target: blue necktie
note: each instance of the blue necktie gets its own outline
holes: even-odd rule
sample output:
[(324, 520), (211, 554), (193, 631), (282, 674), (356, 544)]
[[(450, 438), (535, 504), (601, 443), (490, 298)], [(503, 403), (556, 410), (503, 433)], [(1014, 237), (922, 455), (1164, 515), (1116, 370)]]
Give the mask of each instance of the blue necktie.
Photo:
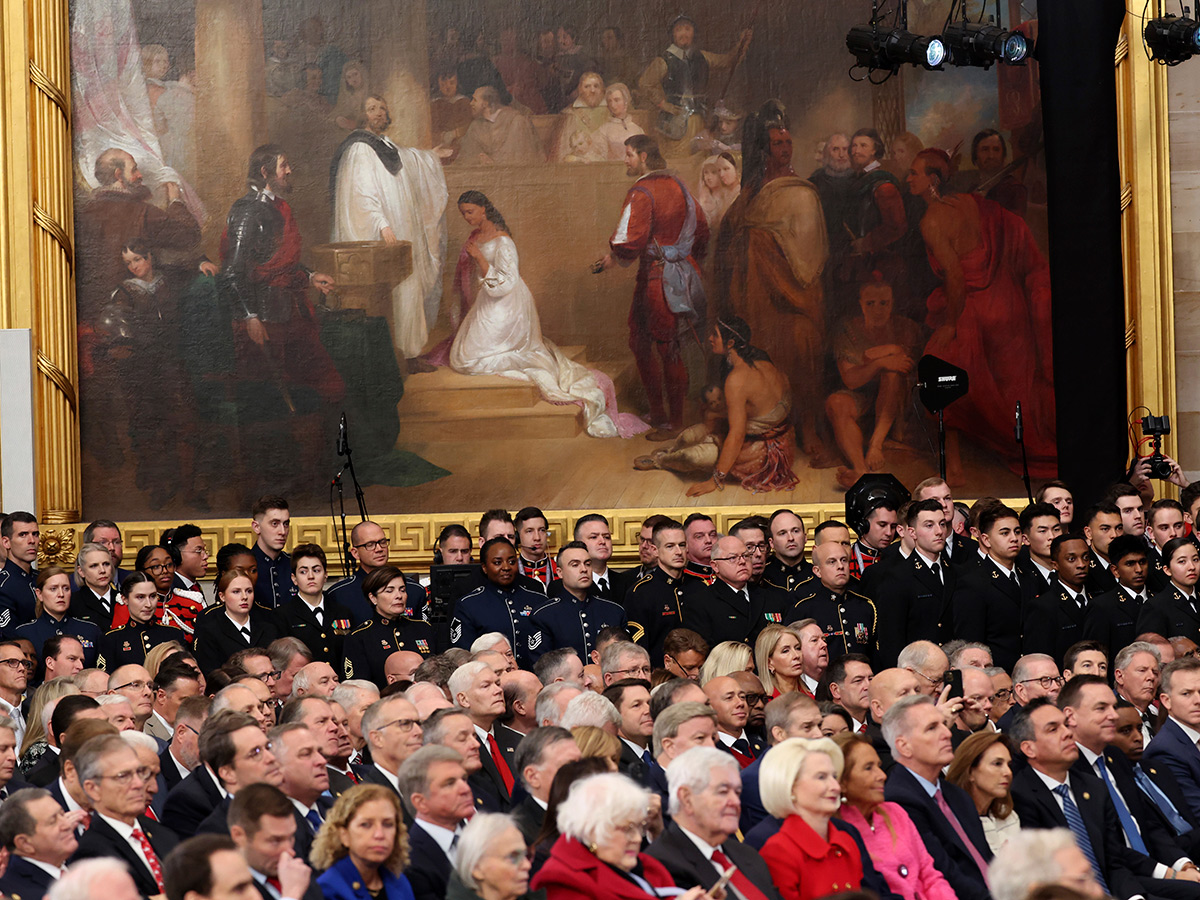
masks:
[(1069, 827), (1074, 836), (1079, 847), (1088, 860), (1101, 887), (1108, 893), (1108, 887), (1097, 861), (1086, 826), (1066, 784), (1062, 784), (1053, 789), (1063, 802), (1063, 811)]
[(306, 814), (305, 817), (312, 829), (314, 834), (319, 832), (324, 823), (318, 811), (314, 809), (310, 809)]
[(1139, 764), (1135, 764), (1133, 768), (1136, 782), (1138, 786), (1152, 801), (1170, 822), (1178, 835), (1188, 834), (1193, 827), (1180, 815), (1177, 809), (1166, 794), (1159, 788), (1141, 768)]
[(1110, 778), (1103, 756), (1098, 756), (1096, 762), (1103, 780), (1116, 810), (1130, 847), (1139, 853), (1146, 855), (1147, 851), (1134, 818)]
[(653, 763), (653, 756), (648, 748), (643, 751), (641, 758), (648, 771)]

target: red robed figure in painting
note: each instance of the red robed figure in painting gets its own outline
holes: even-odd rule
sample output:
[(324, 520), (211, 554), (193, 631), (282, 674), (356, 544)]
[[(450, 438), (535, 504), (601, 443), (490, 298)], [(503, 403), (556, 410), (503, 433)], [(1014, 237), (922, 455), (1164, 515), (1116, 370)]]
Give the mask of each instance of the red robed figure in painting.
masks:
[[(1014, 403), (1021, 401), (1026, 422), (1024, 435), (1031, 475), (1051, 478), (1056, 472), (1056, 448), (1049, 268), (1024, 221), (994, 202), (969, 193), (941, 198), (938, 192), (949, 178), (949, 158), (940, 150), (924, 150), (916, 156), (908, 181), (913, 194), (923, 197), (929, 205), (920, 225), (932, 267), (944, 283), (927, 298), (927, 324), (935, 330), (925, 350), (969, 372), (969, 393), (945, 409), (946, 429), (966, 433), (972, 440), (1003, 457), (1014, 471), (1020, 471), (1020, 452), (1013, 435)], [(947, 475), (951, 480), (962, 479), (961, 463), (948, 440)]]

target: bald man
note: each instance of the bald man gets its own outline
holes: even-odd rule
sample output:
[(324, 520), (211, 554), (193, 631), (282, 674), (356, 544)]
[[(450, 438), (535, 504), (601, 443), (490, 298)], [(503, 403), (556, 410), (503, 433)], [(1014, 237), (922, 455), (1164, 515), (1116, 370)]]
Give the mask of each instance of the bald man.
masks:
[(400, 681), (413, 681), (415, 671), (423, 661), (423, 657), (416, 652), (404, 650), (398, 650), (385, 659), (384, 672), (388, 685)]
[(884, 715), (899, 698), (912, 694), (921, 693), (918, 677), (908, 669), (892, 668), (879, 672), (872, 678), (868, 694), (870, 707), (870, 720), (867, 724), (866, 735), (870, 737), (885, 770), (890, 769), (894, 762), (892, 758), (890, 749), (883, 737), (880, 725)]
[(751, 583), (751, 560), (746, 545), (739, 537), (727, 536), (719, 540), (711, 552), (711, 562), (715, 578), (711, 585), (689, 584), (683, 608), (683, 626), (698, 633), (712, 646), (723, 641), (741, 641), (753, 646), (761, 630), (768, 624), (781, 622), (790, 597), (785, 591), (767, 585)]
[(871, 659), (875, 648), (877, 619), (875, 603), (864, 595), (850, 588), (850, 558), (846, 543), (837, 538), (836, 526), (822, 530), (822, 540), (812, 549), (812, 568), (814, 577), (794, 591), (795, 603), (785, 612), (784, 624), (804, 619), (815, 619), (824, 633), (831, 662), (851, 653), (862, 654)]

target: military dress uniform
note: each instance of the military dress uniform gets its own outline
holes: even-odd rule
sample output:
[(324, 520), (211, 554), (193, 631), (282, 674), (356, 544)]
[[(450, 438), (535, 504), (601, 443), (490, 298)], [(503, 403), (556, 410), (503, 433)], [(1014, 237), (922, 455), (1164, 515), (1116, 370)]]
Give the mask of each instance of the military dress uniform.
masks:
[(660, 567), (655, 567), (650, 574), (639, 580), (630, 590), (626, 598), (626, 610), (633, 640), (649, 651), (652, 665), (661, 667), (664, 655), (663, 646), (667, 634), (673, 629), (683, 627), (684, 577), (673, 577)]
[(351, 612), (346, 608), (325, 598), (320, 606), (320, 614), (301, 597), (297, 596), (276, 609), (276, 617), (285, 634), (301, 640), (308, 648), (312, 656), (312, 660), (334, 664), (341, 660), (344, 641), (353, 628)]
[(800, 591), (801, 586), (814, 578), (811, 564), (802, 559), (796, 566), (787, 566), (776, 556), (772, 555), (766, 565), (761, 579), (762, 583), (790, 592)]
[(703, 582), (706, 586), (710, 586), (716, 581), (716, 575), (712, 566), (707, 565), (688, 559), (685, 565), (683, 572), (684, 578), (693, 578)]
[(83, 648), (85, 668), (95, 667), (102, 633), (99, 626), (91, 622), (69, 616), (58, 620), (45, 611), (37, 619), (18, 626), (14, 632), (15, 637), (27, 639), (31, 641), (39, 657), (42, 658), (43, 644), (54, 635), (68, 635), (77, 639)]
[[(874, 602), (879, 615), (874, 662), (876, 670), (895, 666), (900, 651), (912, 641), (928, 640), (939, 644), (954, 638), (952, 598), (956, 585), (955, 569), (941, 557), (931, 564), (916, 550), (906, 559), (899, 555), (895, 563), (878, 563), (867, 571), (868, 581), (875, 584), (874, 594), (864, 591)], [(876, 580), (869, 577), (884, 565), (887, 577)]]
[(8, 559), (0, 569), (0, 635), (11, 636), (17, 626), (34, 620), (36, 599), (35, 589), (37, 573), (35, 568), (26, 572), (18, 566), (14, 560)]
[(270, 609), (277, 609), (298, 595), (298, 589), (292, 577), (291, 556), (282, 550), (275, 559), (271, 559), (256, 542), (250, 549), (257, 562), (257, 580), (255, 584), (255, 603)]
[[(359, 566), (353, 574), (336, 582), (325, 591), (326, 600), (341, 606), (350, 611), (353, 626), (357, 626), (376, 616), (375, 609), (363, 591), (363, 584), (367, 575)], [(424, 618), (427, 605), (427, 594), (423, 586), (417, 581), (405, 575), (404, 581), (408, 599), (407, 608), (415, 611), (412, 615)]]
[(1185, 636), (1200, 644), (1200, 612), (1197, 608), (1200, 604), (1200, 595), (1194, 590), (1190, 598), (1173, 583), (1169, 583), (1167, 588), (1155, 594), (1143, 605), (1137, 620), (1137, 634), (1152, 632), (1168, 637)]
[(173, 640), (179, 642), (181, 646), (186, 647), (186, 635), (179, 629), (154, 623), (141, 624), (131, 621), (124, 625), (110, 630), (100, 638), (100, 647), (98, 665), (110, 672), (124, 665), (143, 665), (147, 654), (157, 645)]
[(345, 639), (343, 646), (343, 679), (365, 679), (380, 685), (386, 685), (385, 662), (391, 654), (400, 650), (415, 652), (427, 659), (434, 651), (434, 632), (432, 626), (423, 620), (403, 616), (389, 619), (381, 617), (369, 620), (353, 630)]
[(1119, 584), (1115, 589), (1095, 597), (1092, 601), (1082, 634), (1084, 640), (1095, 640), (1105, 645), (1110, 661), (1125, 647), (1136, 640), (1139, 631), (1137, 626), (1140, 613), (1147, 600), (1145, 586), (1141, 594), (1136, 594), (1129, 588)]
[(768, 586), (747, 584), (739, 592), (720, 578), (710, 586), (701, 588), (690, 581), (685, 582), (683, 616), (683, 626), (699, 634), (712, 646), (723, 641), (740, 641), (753, 646), (763, 628), (770, 624), (783, 622), (785, 612), (792, 597), (784, 591)]
[(848, 588), (839, 596), (816, 578), (804, 590), (796, 592), (799, 598), (785, 615), (784, 625), (805, 619), (815, 619), (826, 637), (829, 661), (832, 662), (850, 653), (858, 653), (873, 658), (878, 630), (878, 616), (874, 602), (865, 596)]
[(222, 666), (231, 655), (249, 647), (265, 648), (273, 641), (283, 636), (272, 611), (256, 604), (252, 605), (246, 626), (249, 632), (248, 638), (241, 633), (228, 614), (224, 605), (220, 604), (204, 610), (196, 618), (193, 649), (196, 660), (202, 672), (208, 673)]
[(994, 663), (1010, 672), (1022, 653), (1022, 621), (1025, 608), (1038, 597), (1036, 580), (1014, 569), (1010, 572), (1005, 571), (991, 558), (976, 567), (962, 570), (953, 600), (956, 636), (962, 640), (985, 643), (991, 650)]
[(535, 664), (541, 655), (551, 650), (567, 647), (574, 648), (581, 660), (588, 660), (592, 650), (596, 648), (599, 633), (606, 627), (628, 628), (626, 611), (621, 605), (590, 593), (582, 603), (564, 589), (562, 594), (534, 611), (530, 617), (527, 628), (526, 659)]
[(102, 634), (111, 628), (114, 616), (118, 610), (124, 607), (116, 588), (111, 587), (104, 596), (97, 595), (84, 583), (73, 592), (68, 612), (69, 616), (91, 622), (96, 625)]
[(518, 573), (536, 582), (543, 593), (547, 593), (551, 583), (560, 577), (559, 571), (556, 562), (551, 557), (547, 556), (536, 562), (531, 561), (518, 554)]
[(855, 541), (851, 547), (849, 557), (851, 578), (861, 579), (864, 572), (880, 559), (882, 551), (864, 544), (860, 541)]
[(548, 603), (546, 595), (517, 583), (509, 587), (502, 587), (486, 580), (482, 585), (455, 602), (450, 625), (450, 641), (452, 646), (469, 649), (473, 642), (484, 634), (497, 632), (505, 636), (518, 660), (524, 665), (528, 662), (528, 643), (529, 621), (535, 611)]
[(1057, 581), (1047, 591), (1029, 603), (1026, 610), (1023, 623), (1022, 654), (1044, 653), (1052, 656), (1061, 669), (1066, 651), (1074, 644), (1083, 639), (1083, 626), (1089, 613), (1090, 601), (1085, 588), (1074, 594), (1062, 583)]
[(1097, 551), (1090, 548), (1088, 557), (1089, 569), (1085, 584), (1089, 595), (1095, 597), (1113, 590), (1117, 585), (1117, 580), (1111, 571), (1109, 562), (1100, 558)]

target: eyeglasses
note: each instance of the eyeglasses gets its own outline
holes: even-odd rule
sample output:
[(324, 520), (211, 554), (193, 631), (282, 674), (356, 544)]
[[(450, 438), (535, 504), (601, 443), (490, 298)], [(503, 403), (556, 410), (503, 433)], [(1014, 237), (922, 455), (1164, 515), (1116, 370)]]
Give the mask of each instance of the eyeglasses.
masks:
[(748, 705), (753, 707), (757, 705), (766, 703), (770, 699), (770, 695), (763, 693), (746, 693), (745, 698)]
[(736, 561), (749, 562), (753, 555), (749, 552), (742, 552), (744, 553), (731, 555), (723, 557), (712, 557), (711, 561), (715, 562), (722, 561)]
[(199, 735), (199, 731), (191, 725), (184, 723), (180, 723), (185, 728), (190, 731), (194, 734), (198, 736)]
[(152, 564), (145, 566), (145, 570), (151, 573), (160, 573), (167, 570), (175, 569), (175, 564), (173, 560), (163, 563)]
[(354, 545), (355, 549), (361, 549), (370, 550), (383, 549), (389, 547), (390, 541), (387, 537), (381, 539), (365, 542), (361, 544)]
[(260, 758), (264, 752), (273, 752), (273, 743), (269, 741), (263, 745), (257, 746), (248, 751), (243, 758), (249, 761), (254, 761)]
[(419, 721), (415, 719), (411, 719), (401, 718), (384, 724), (372, 730), (380, 732), (393, 725), (397, 726), (402, 733), (408, 733)]
[(932, 685), (944, 685), (945, 681), (945, 673), (941, 673), (935, 678), (926, 675), (922, 672), (916, 669), (909, 669), (915, 674), (929, 682)]
[(761, 543), (755, 542), (748, 542), (745, 544), (748, 553), (752, 555), (758, 553), (764, 552), (768, 546), (765, 542)]
[(677, 658), (670, 654), (664, 654), (666, 660), (668, 660), (676, 666), (680, 670), (689, 676), (697, 675), (701, 668), (701, 664), (690, 666), (683, 665)]
[(616, 670), (612, 670), (612, 674), (617, 675), (629, 674), (638, 675), (648, 679), (651, 673), (651, 669), (649, 665), (643, 665), (636, 667)]
[(273, 680), (278, 680), (282, 674), (282, 670), (275, 670), (271, 671), (252, 675), (261, 681), (265, 682)]
[(1032, 678), (1019, 681), (1018, 684), (1022, 684), (1036, 682), (1040, 684), (1042, 688), (1049, 690), (1053, 685), (1061, 686), (1065, 684), (1065, 678), (1060, 675), (1058, 676), (1042, 676), (1039, 678)]
[(515, 851), (500, 857), (503, 861), (514, 867), (519, 867), (525, 862), (532, 862), (535, 856), (535, 848), (530, 847), (524, 851)]
[(646, 823), (641, 822), (615, 826), (613, 831), (623, 834), (627, 839), (632, 840), (636, 839), (639, 840), (645, 835), (647, 828)]
[(1005, 701), (1010, 700), (1013, 695), (1013, 690), (1010, 688), (997, 689), (994, 695), (994, 700)]
[(152, 776), (152, 771), (150, 767), (140, 767), (133, 770), (127, 770), (111, 775), (99, 775), (93, 776), (97, 779), (106, 779), (111, 780), (120, 785), (128, 785), (134, 777), (143, 782), (148, 781)]
[(2, 659), (0, 663), (14, 669), (21, 668), (31, 670), (35, 667), (33, 663), (24, 659)]
[(120, 691), (129, 688), (139, 691), (152, 689), (152, 683), (145, 681), (140, 680), (136, 681), (133, 681), (111, 688), (110, 691)]

